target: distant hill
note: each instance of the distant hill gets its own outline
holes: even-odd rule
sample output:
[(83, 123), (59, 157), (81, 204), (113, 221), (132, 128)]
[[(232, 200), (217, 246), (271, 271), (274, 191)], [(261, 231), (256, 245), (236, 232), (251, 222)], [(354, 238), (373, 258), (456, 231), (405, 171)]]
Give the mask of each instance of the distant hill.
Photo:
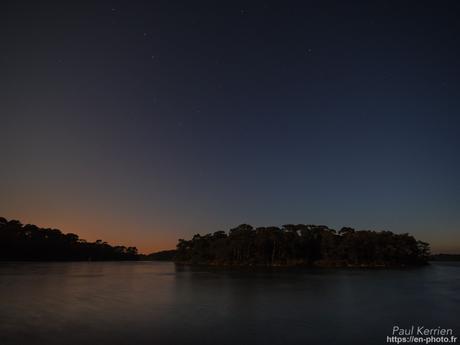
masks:
[(429, 259), (429, 260), (434, 261), (460, 261), (460, 254), (437, 254), (435, 255), (431, 255)]
[(24, 225), (17, 220), (10, 220), (0, 217), (0, 260), (39, 261), (81, 261), (92, 260), (96, 261), (103, 260), (138, 260), (137, 248), (133, 247), (117, 246), (112, 246), (101, 240), (90, 242), (80, 239), (78, 235), (72, 233), (64, 234), (59, 229), (41, 228), (30, 224)]
[(179, 263), (186, 263), (210, 265), (263, 266), (295, 266), (352, 267), (398, 267), (426, 264), (430, 253), (429, 244), (417, 240), (408, 234), (395, 234), (389, 231), (378, 232), (369, 230), (356, 231), (352, 228), (343, 227), (340, 232), (323, 225), (288, 224), (281, 227), (263, 227), (255, 228), (245, 223), (227, 232), (219, 231), (202, 236), (197, 234), (190, 240), (179, 239), (175, 261)]
[(175, 258), (177, 251), (178, 250), (163, 250), (165, 251), (161, 251), (149, 254), (150, 255), (145, 256), (144, 260), (164, 261), (173, 261)]

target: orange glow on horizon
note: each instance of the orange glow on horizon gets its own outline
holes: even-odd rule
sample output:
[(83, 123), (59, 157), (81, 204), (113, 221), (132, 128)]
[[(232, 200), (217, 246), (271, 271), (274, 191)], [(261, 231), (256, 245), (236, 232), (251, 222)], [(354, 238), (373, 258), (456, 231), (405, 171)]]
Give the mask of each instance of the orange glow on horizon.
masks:
[[(93, 242), (99, 239), (113, 245), (133, 246), (137, 248), (139, 253), (146, 254), (163, 250), (175, 249), (179, 238), (192, 238), (190, 230), (173, 223), (168, 224), (156, 223), (148, 224), (133, 216), (125, 215), (119, 216), (93, 209), (92, 212), (77, 211), (66, 208), (51, 208), (43, 207), (44, 203), (31, 203), (29, 209), (21, 207), (22, 211), (17, 212), (14, 203), (2, 206), (2, 216), (9, 220), (14, 219), (18, 220), (24, 224), (33, 224), (45, 228), (53, 228), (58, 229), (64, 233), (75, 233), (82, 239)], [(459, 238), (442, 239), (432, 233), (427, 236), (412, 233), (416, 239), (430, 243), (432, 254), (444, 253), (455, 254), (460, 252)], [(215, 231), (213, 229), (204, 229), (203, 233)]]
[(146, 254), (163, 250), (175, 249), (178, 238), (172, 231), (159, 230), (157, 227), (155, 231), (144, 228), (138, 228), (134, 231), (125, 231), (129, 225), (117, 221), (109, 222), (104, 220), (98, 223), (91, 222), (91, 219), (76, 219), (72, 217), (64, 217), (57, 215), (51, 217), (42, 213), (27, 213), (29, 212), (1, 215), (9, 220), (15, 219), (24, 224), (33, 224), (43, 228), (51, 228), (58, 229), (64, 233), (72, 233), (77, 234), (79, 238), (91, 242), (98, 240), (104, 241), (111, 245), (115, 245), (132, 246), (137, 247), (139, 253)]

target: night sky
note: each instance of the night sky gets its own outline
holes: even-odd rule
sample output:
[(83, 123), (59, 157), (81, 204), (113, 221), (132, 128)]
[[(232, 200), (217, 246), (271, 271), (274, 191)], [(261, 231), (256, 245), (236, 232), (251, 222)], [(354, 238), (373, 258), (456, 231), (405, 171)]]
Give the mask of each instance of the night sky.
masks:
[(88, 240), (102, 239), (114, 244), (135, 245), (143, 252), (174, 248), (178, 238), (230, 228), (242, 223), (260, 226), (294, 223), (322, 224), (409, 233), (431, 243), (433, 252), (460, 252), (460, 3), (456, 1), (306, 1), (302, 2), (140, 1), (55, 2), (41, 1), (4, 1), (0, 6), (0, 127), (1, 131), (0, 216), (75, 233)]

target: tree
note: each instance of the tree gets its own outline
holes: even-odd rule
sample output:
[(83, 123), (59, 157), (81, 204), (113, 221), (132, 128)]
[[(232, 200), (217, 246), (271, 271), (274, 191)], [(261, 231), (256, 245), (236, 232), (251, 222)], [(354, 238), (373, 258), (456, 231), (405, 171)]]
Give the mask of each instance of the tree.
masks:
[(335, 230), (323, 225), (287, 224), (280, 227), (259, 227), (255, 229), (247, 224), (242, 224), (229, 230), (228, 236), (224, 231), (217, 231), (212, 234), (202, 236), (197, 234), (189, 241), (181, 239), (177, 245), (176, 261), (187, 263), (229, 265), (262, 265), (266, 266), (281, 265), (331, 265), (336, 266), (347, 265), (383, 266), (420, 264), (426, 262), (429, 254), (429, 245), (423, 242), (417, 241), (411, 236), (407, 234), (394, 234), (388, 231), (379, 232), (367, 230), (357, 231), (349, 227), (342, 228), (338, 235)]
[(4, 218), (0, 216), (0, 260), (105, 260), (138, 260), (137, 248), (118, 246), (112, 247), (106, 242), (99, 240), (93, 243), (80, 239), (78, 235), (72, 233), (64, 234), (59, 229), (41, 228), (31, 224), (23, 225), (18, 220), (12, 220), (8, 221)]

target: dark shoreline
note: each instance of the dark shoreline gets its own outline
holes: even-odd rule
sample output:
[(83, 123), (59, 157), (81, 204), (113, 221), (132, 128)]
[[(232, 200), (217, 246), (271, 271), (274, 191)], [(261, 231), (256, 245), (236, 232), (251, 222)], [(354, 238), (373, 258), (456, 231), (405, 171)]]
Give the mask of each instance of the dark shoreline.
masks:
[(293, 265), (285, 264), (265, 265), (231, 264), (209, 263), (197, 263), (185, 262), (169, 261), (178, 266), (220, 268), (239, 269), (237, 268), (262, 269), (395, 269), (418, 268), (430, 265), (430, 262), (409, 265), (401, 264), (347, 264), (340, 265), (334, 264), (301, 264)]

